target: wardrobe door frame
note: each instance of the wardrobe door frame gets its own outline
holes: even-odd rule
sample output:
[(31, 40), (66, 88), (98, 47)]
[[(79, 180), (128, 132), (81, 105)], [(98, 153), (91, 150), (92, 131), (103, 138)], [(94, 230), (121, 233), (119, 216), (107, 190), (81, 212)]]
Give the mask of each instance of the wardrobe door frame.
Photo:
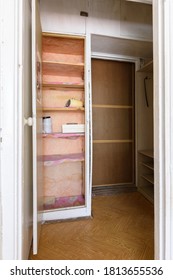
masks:
[(155, 234), (154, 238), (155, 244), (155, 259), (164, 260), (173, 260), (173, 180), (173, 109), (173, 99), (172, 95), (173, 91), (173, 81), (171, 77), (173, 76), (173, 52), (171, 48), (173, 44), (173, 0), (153, 0), (153, 26), (154, 74), (154, 164), (155, 164), (154, 168), (155, 176), (154, 188), (155, 196), (154, 194), (155, 222)]
[(91, 145), (91, 133), (92, 129), (91, 124), (91, 84), (90, 86), (91, 80), (91, 69), (90, 71), (91, 66), (90, 59), (91, 55), (90, 53), (91, 49), (91, 45), (90, 34), (80, 35), (82, 34), (66, 34), (58, 32), (45, 32), (43, 29), (43, 33), (50, 33), (59, 36), (75, 37), (83, 38), (85, 44), (84, 47), (84, 53), (85, 75), (85, 105), (86, 103), (85, 110), (85, 205), (83, 206), (60, 209), (57, 209), (49, 211), (43, 211), (43, 221), (58, 220), (70, 219), (82, 217), (91, 217), (91, 197), (92, 191), (91, 187), (92, 177), (91, 168), (92, 162), (91, 157), (92, 159), (91, 152), (92, 152)]
[[(109, 60), (114, 61), (126, 62), (133, 63), (135, 64), (134, 73), (134, 81), (135, 79), (135, 72), (139, 69), (140, 61), (135, 57), (129, 57), (118, 55), (102, 54), (94, 52), (95, 53), (91, 53), (91, 59)], [(134, 175), (134, 183), (137, 183), (137, 177), (138, 179), (137, 172), (137, 165), (138, 167), (137, 160), (137, 140), (138, 142), (137, 136), (136, 138), (137, 133), (135, 133), (134, 138), (135, 143), (134, 146)], [(136, 121), (137, 111), (136, 90), (134, 85), (134, 108), (135, 106), (134, 113), (134, 131), (137, 131), (137, 125)]]

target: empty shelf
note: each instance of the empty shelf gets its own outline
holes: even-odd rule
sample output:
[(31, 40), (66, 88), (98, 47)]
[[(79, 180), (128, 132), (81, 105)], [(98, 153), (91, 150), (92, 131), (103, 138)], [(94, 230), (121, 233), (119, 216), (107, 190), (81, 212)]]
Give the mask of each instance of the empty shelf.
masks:
[(43, 108), (43, 111), (84, 111), (84, 107), (50, 107), (48, 108)]
[(72, 154), (56, 155), (45, 155), (43, 156), (44, 166), (53, 166), (66, 162), (71, 162), (84, 161), (84, 153), (75, 153), (77, 154)]
[(152, 184), (154, 184), (154, 176), (152, 175), (146, 174), (148, 175), (142, 175), (141, 177), (143, 178)]
[(56, 83), (51, 82), (53, 83), (43, 83), (43, 88), (47, 88), (58, 89), (71, 89), (69, 88), (76, 89), (84, 89), (84, 84), (78, 84), (66, 83), (62, 83), (54, 82)]
[(145, 156), (153, 158), (153, 150), (140, 150), (139, 153)]
[(150, 62), (146, 64), (141, 68), (137, 71), (139, 72), (147, 72), (152, 73), (153, 71), (153, 61), (150, 61)]
[(67, 138), (72, 139), (86, 135), (83, 133), (46, 133), (48, 134), (43, 134), (43, 138)]
[(154, 164), (149, 162), (144, 163), (146, 162), (144, 162), (140, 163), (144, 166), (145, 166), (150, 169), (153, 170), (154, 170)]

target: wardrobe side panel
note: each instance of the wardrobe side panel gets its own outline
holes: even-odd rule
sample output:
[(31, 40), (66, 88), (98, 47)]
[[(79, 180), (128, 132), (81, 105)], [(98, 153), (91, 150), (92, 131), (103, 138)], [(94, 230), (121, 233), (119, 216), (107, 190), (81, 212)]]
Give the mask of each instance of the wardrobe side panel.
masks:
[[(148, 150), (153, 149), (153, 77), (152, 73), (136, 73), (136, 94), (137, 118), (136, 116), (137, 129), (136, 134), (137, 132), (137, 150)], [(146, 90), (148, 101), (148, 108), (147, 106), (145, 96), (145, 91), (144, 80), (147, 76), (149, 78), (147, 79), (146, 80)]]

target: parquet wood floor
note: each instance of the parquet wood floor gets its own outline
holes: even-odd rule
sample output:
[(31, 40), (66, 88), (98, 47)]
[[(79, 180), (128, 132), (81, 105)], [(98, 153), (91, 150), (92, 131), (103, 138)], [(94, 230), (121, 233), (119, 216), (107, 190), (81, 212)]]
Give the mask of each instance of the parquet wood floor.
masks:
[(88, 219), (61, 222), (46, 224), (43, 225), (41, 235), (38, 254), (34, 256), (35, 255), (30, 254), (30, 259), (37, 260), (120, 260), (149, 260), (154, 258), (154, 212), (153, 205), (148, 202), (139, 192), (135, 192), (131, 193), (127, 193), (110, 196), (99, 196), (93, 197), (93, 217)]

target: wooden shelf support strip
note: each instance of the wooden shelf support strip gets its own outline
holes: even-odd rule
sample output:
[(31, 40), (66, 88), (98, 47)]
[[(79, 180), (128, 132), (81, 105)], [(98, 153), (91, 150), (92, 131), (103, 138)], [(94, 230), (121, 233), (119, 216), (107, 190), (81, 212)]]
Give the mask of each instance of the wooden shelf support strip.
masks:
[(102, 104), (104, 105), (98, 104), (93, 104), (92, 107), (95, 108), (103, 108), (118, 109), (132, 109), (133, 107), (133, 106), (119, 105), (108, 105), (104, 104), (106, 105)]
[(128, 140), (93, 140), (94, 145), (95, 144), (108, 143), (131, 143), (134, 141), (130, 139), (126, 139)]
[(42, 158), (44, 162), (44, 166), (53, 166), (66, 162), (71, 162), (84, 161), (84, 153), (78, 153), (76, 154), (72, 154), (56, 155), (48, 155), (42, 156)]
[(46, 133), (48, 134), (43, 134), (43, 138), (61, 138), (76, 139), (78, 137), (84, 136), (86, 134), (82, 133)]
[(85, 110), (84, 107), (75, 107), (77, 108), (73, 107), (60, 107), (54, 108), (48, 107), (50, 108), (43, 108), (43, 111), (84, 111)]

